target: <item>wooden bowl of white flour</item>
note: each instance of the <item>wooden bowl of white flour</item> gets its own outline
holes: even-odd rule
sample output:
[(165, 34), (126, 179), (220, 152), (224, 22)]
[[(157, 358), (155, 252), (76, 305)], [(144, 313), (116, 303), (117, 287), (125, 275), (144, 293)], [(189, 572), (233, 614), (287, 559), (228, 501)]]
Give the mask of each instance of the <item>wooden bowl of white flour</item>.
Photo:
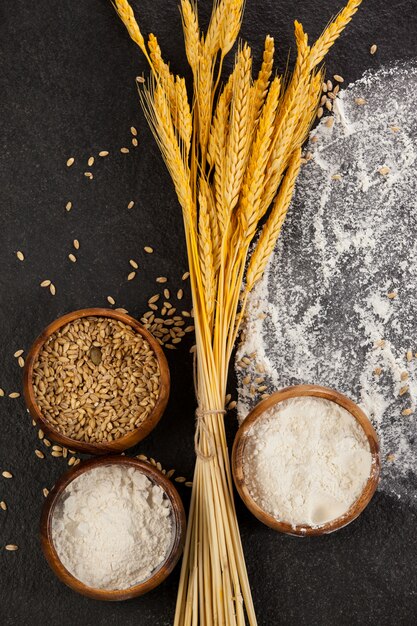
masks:
[(124, 456), (110, 456), (91, 459), (80, 464), (61, 477), (46, 499), (41, 518), (41, 538), (42, 548), (49, 565), (60, 580), (79, 593), (94, 599), (115, 601), (128, 599), (144, 594), (159, 585), (170, 573), (179, 559), (184, 546), (186, 522), (184, 510), (180, 496), (171, 481), (156, 468), (142, 461)]
[(313, 385), (298, 385), (276, 392), (258, 404), (249, 414), (240, 427), (235, 439), (232, 456), (232, 469), (236, 488), (247, 507), (261, 521), (275, 530), (297, 536), (306, 536), (327, 534), (344, 527), (358, 517), (371, 500), (379, 481), (380, 469), (379, 443), (375, 430), (366, 415), (352, 400), (332, 389)]

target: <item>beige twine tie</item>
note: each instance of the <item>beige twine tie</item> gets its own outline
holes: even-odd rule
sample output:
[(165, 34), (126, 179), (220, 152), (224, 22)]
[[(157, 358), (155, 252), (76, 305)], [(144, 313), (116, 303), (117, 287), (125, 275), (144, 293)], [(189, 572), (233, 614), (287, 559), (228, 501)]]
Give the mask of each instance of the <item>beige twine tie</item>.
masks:
[[(208, 461), (214, 458), (215, 454), (215, 443), (213, 435), (210, 431), (204, 419), (207, 415), (216, 414), (226, 414), (226, 409), (203, 409), (201, 406), (201, 402), (198, 389), (197, 374), (197, 363), (196, 354), (194, 351), (193, 358), (193, 376), (194, 388), (197, 401), (197, 407), (195, 411), (196, 425), (194, 439), (194, 446), (197, 457), (204, 461)], [(207, 454), (201, 448), (201, 438), (203, 434), (206, 438), (209, 450)]]

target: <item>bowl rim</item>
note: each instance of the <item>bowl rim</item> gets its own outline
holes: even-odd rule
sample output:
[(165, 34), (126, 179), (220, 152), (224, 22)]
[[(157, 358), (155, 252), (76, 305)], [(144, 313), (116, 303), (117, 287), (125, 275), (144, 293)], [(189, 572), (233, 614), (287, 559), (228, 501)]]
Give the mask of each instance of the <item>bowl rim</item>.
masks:
[[(183, 550), (185, 542), (186, 524), (185, 510), (180, 496), (174, 484), (160, 471), (155, 467), (144, 461), (122, 455), (108, 455), (89, 459), (82, 462), (68, 471), (60, 477), (49, 493), (43, 505), (40, 522), (40, 532), (41, 546), (45, 557), (50, 567), (58, 578), (70, 588), (83, 595), (93, 599), (108, 601), (118, 601), (127, 600), (144, 594), (152, 590), (164, 581), (172, 571), (179, 559)], [(52, 538), (52, 520), (56, 504), (67, 486), (76, 478), (94, 468), (109, 465), (123, 465), (137, 468), (151, 480), (161, 486), (171, 502), (174, 528), (171, 548), (165, 559), (151, 577), (127, 589), (119, 590), (109, 590), (90, 587), (78, 579), (65, 568), (58, 556)]]
[[(340, 529), (349, 524), (359, 516), (369, 503), (375, 492), (379, 481), (381, 465), (378, 436), (369, 419), (359, 406), (348, 397), (333, 389), (317, 385), (302, 384), (287, 387), (273, 393), (254, 407), (243, 421), (236, 434), (232, 451), (232, 473), (237, 491), (248, 509), (262, 522), (274, 530), (287, 534), (301, 537), (328, 534)], [(305, 396), (320, 397), (334, 402), (348, 411), (355, 419), (363, 429), (368, 441), (372, 458), (371, 473), (359, 496), (345, 514), (319, 526), (301, 525), (295, 526), (277, 519), (262, 509), (251, 496), (247, 487), (243, 470), (243, 458), (248, 433), (254, 423), (266, 410), (287, 399)]]
[[(145, 327), (130, 315), (108, 308), (93, 307), (72, 311), (59, 317), (49, 324), (45, 328), (35, 340), (28, 352), (25, 362), (23, 377), (23, 392), (27, 408), (32, 417), (49, 437), (63, 446), (83, 453), (96, 454), (104, 454), (114, 452), (120, 452), (134, 446), (151, 432), (160, 420), (167, 405), (170, 391), (170, 373), (166, 357), (159, 343)], [(148, 341), (158, 361), (160, 373), (160, 392), (153, 410), (141, 424), (118, 439), (104, 443), (94, 442), (90, 443), (78, 441), (60, 432), (44, 416), (37, 402), (33, 386), (33, 372), (34, 364), (45, 342), (55, 332), (70, 322), (85, 317), (106, 317), (122, 322), (131, 327)]]

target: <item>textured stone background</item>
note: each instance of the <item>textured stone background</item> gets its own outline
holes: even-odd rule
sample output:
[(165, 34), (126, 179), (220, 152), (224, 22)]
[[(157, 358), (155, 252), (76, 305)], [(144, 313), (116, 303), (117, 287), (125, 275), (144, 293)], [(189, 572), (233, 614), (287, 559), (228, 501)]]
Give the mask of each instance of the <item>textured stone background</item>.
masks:
[[(9, 392), (21, 389), (21, 372), (12, 356), (15, 350), (27, 347), (46, 324), (66, 311), (93, 305), (106, 306), (107, 294), (138, 317), (144, 312), (147, 299), (156, 291), (155, 276), (168, 275), (173, 290), (181, 286), (180, 276), (186, 267), (181, 220), (172, 185), (139, 108), (134, 77), (147, 69), (107, 0), (40, 0), (36, 3), (18, 0), (0, 5), (0, 109), (1, 131), (0, 170), (0, 283), (1, 303), (0, 386)], [(260, 625), (413, 624), (417, 619), (415, 515), (399, 502), (380, 493), (356, 523), (332, 536), (300, 540), (278, 535), (260, 524), (238, 502), (238, 511), (249, 572)], [(160, 588), (142, 598), (121, 604), (104, 604), (82, 598), (58, 582), (42, 558), (37, 534), (43, 486), (50, 486), (66, 469), (65, 461), (49, 457), (42, 461), (35, 457), (36, 437), (22, 401), (5, 398), (0, 401), (0, 467), (14, 472), (14, 480), (0, 479), (0, 499), (6, 499), (10, 509), (0, 514), (0, 545), (16, 542), (21, 548), (16, 554), (0, 550), (0, 621), (4, 624), (125, 624), (164, 626), (171, 624), (178, 580), (178, 569)], [(328, 73), (341, 73), (347, 82), (357, 79), (367, 68), (417, 55), (417, 24), (414, 0), (368, 0), (328, 58)], [(168, 354), (173, 380), (170, 404), (160, 425), (139, 449), (189, 477), (192, 473), (193, 401), (189, 344), (183, 343), (177, 352)], [(248, 0), (242, 34), (259, 54), (265, 33), (275, 35), (282, 70), (292, 41), (292, 20), (298, 18), (312, 37), (318, 36), (327, 21), (342, 5), (342, 0)], [(180, 19), (176, 0), (142, 0), (136, 4), (144, 32), (155, 31), (174, 70), (182, 73), (186, 66), (180, 31)], [(83, 177), (88, 156), (106, 148), (113, 154), (93, 167), (94, 181)], [(130, 125), (139, 128), (139, 148), (124, 156), (117, 150), (130, 142)], [(141, 268), (137, 280), (127, 283), (128, 259), (137, 258)], [(76, 265), (66, 259), (75, 236), (82, 242)], [(54, 299), (38, 283), (48, 277), (58, 286)], [(202, 20), (208, 15), (211, 2), (199, 1)], [(18, 262), (14, 253), (20, 248), (26, 255), (25, 263)], [(78, 158), (71, 170), (64, 167), (69, 155)], [(155, 246), (153, 257), (143, 254), (143, 245)], [(369, 56), (370, 44), (378, 43), (377, 55)], [(68, 214), (63, 207), (69, 199), (75, 207)], [(136, 202), (134, 210), (125, 209), (131, 198)]]

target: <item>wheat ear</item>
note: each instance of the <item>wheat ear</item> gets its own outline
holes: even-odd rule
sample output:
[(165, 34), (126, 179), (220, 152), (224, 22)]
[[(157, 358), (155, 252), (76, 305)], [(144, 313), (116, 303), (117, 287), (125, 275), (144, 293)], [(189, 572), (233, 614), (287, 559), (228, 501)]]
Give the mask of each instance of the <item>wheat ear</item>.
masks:
[(197, 69), (196, 92), (196, 96), (198, 111), (198, 122), (199, 140), (204, 162), (206, 158), (207, 150), (207, 146), (209, 138), (212, 108), (213, 63), (213, 60), (211, 56), (204, 47), (200, 55)]
[(220, 36), (223, 26), (224, 18), (228, 1), (226, 0), (214, 0), (213, 5), (212, 12), (205, 40), (205, 45), (208, 51), (212, 56), (216, 55), (220, 48)]
[(271, 213), (262, 231), (250, 260), (247, 271), (245, 292), (249, 293), (253, 288), (256, 283), (261, 277), (267, 264), (269, 258), (274, 248), (287, 213), (292, 196), (301, 161), (301, 150), (299, 147), (291, 157), (281, 185), (273, 206)]
[(196, 211), (192, 196), (188, 166), (184, 161), (183, 157), (174, 128), (168, 100), (165, 92), (160, 84), (154, 81), (151, 85), (150, 89), (144, 88), (140, 93), (141, 100), (144, 112), (174, 183), (177, 195), (182, 208), (185, 223), (192, 229), (195, 222)]
[(202, 282), (205, 293), (207, 318), (211, 321), (214, 310), (216, 285), (215, 281), (215, 277), (213, 253), (213, 242), (210, 222), (209, 209), (206, 196), (200, 187), (199, 192), (199, 219), (198, 228), (199, 232), (198, 243), (198, 249)]
[(205, 177), (201, 177), (199, 183), (199, 190), (205, 197), (209, 216), (210, 228), (212, 236), (212, 247), (213, 261), (215, 272), (218, 270), (221, 258), (221, 232), (214, 200), (212, 188)]
[(274, 39), (268, 35), (265, 40), (262, 65), (257, 78), (254, 83), (253, 90), (253, 114), (255, 121), (258, 121), (259, 117), (267, 92), (272, 72), (274, 57), (275, 46), (274, 45)]
[(309, 131), (315, 119), (317, 110), (322, 92), (322, 86), (324, 74), (324, 70), (321, 69), (314, 74), (311, 79), (308, 92), (308, 99), (305, 107), (296, 129), (294, 137), (293, 144), (296, 147), (302, 145), (306, 139)]
[(176, 108), (175, 107), (176, 113), (175, 123), (180, 137), (182, 139), (185, 151), (184, 160), (188, 160), (191, 143), (192, 131), (192, 116), (189, 103), (185, 81), (185, 79), (177, 76), (175, 82)]
[(219, 98), (216, 109), (212, 125), (208, 151), (211, 165), (214, 169), (214, 195), (217, 218), (221, 235), (225, 230), (227, 218), (227, 213), (224, 201), (224, 185), (226, 170), (226, 146), (228, 138), (229, 118), (230, 103), (232, 96), (233, 86), (232, 75), (229, 80)]
[(272, 82), (262, 111), (248, 163), (243, 182), (238, 216), (240, 221), (242, 234), (245, 246), (249, 244), (255, 234), (259, 218), (259, 209), (261, 201), (266, 168), (269, 159), (271, 143), (274, 129), (274, 122), (280, 94), (280, 78), (276, 77)]
[(199, 29), (196, 5), (191, 3), (190, 0), (181, 0), (180, 9), (183, 26), (184, 37), (186, 53), (188, 61), (194, 73), (197, 71), (200, 45), (200, 40)]
[(166, 92), (169, 99), (173, 116), (174, 118), (176, 114), (176, 99), (175, 80), (174, 76), (170, 71), (168, 64), (163, 60), (161, 50), (157, 39), (155, 35), (151, 33), (148, 38), (148, 45), (150, 57), (152, 61), (154, 70), (162, 84)]
[(225, 56), (232, 48), (236, 40), (239, 33), (242, 21), (244, 4), (245, 4), (244, 0), (227, 0), (223, 3), (224, 7), (223, 19), (220, 25), (220, 47), (222, 51), (222, 55)]
[(312, 69), (323, 60), (324, 57), (330, 48), (335, 42), (358, 9), (362, 1), (363, 0), (349, 0), (347, 4), (335, 19), (328, 26), (312, 47), (310, 60)]
[(152, 63), (147, 50), (144, 39), (134, 15), (132, 8), (126, 0), (113, 0), (113, 4), (120, 18), (124, 24), (131, 38), (140, 48), (147, 59), (152, 69)]
[(299, 23), (295, 22), (295, 31), (298, 53), (294, 72), (277, 114), (277, 118), (275, 127), (274, 144), (269, 162), (268, 172), (266, 177), (261, 210), (263, 214), (267, 211), (275, 195), (284, 170), (288, 162), (288, 156), (292, 151), (293, 147), (294, 132), (307, 104), (308, 96), (307, 87), (310, 75), (309, 66), (309, 56), (310, 50), (307, 37)]
[(251, 129), (249, 123), (251, 110), (250, 105), (251, 73), (252, 61), (250, 48), (245, 44), (237, 56), (237, 70), (234, 82), (230, 116), (230, 128), (226, 156), (226, 173), (223, 191), (227, 210), (229, 215), (237, 203), (242, 182), (247, 162), (251, 136)]

